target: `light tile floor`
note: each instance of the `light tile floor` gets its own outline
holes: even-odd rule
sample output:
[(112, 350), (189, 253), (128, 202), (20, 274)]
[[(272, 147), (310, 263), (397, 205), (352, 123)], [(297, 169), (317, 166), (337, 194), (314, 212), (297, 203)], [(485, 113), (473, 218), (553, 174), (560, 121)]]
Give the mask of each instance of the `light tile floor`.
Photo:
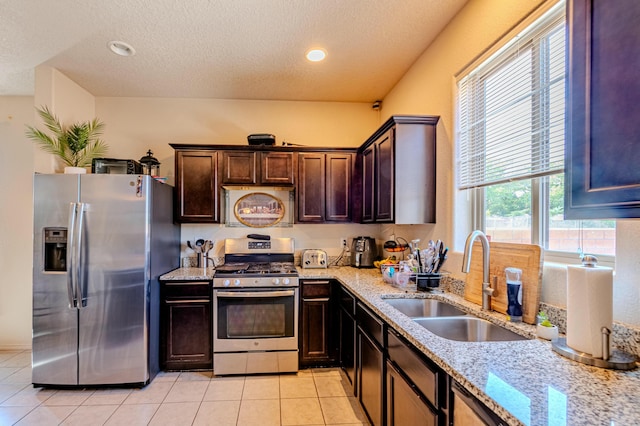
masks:
[(344, 374), (338, 369), (322, 369), (302, 370), (296, 374), (216, 377), (210, 372), (165, 372), (158, 374), (151, 384), (141, 389), (120, 388), (65, 390), (34, 388), (31, 384), (31, 355), (29, 351), (0, 351), (0, 425), (84, 425), (124, 425), (128, 426), (147, 425), (213, 425), (217, 426), (232, 425), (359, 425), (368, 424), (357, 399), (353, 397)]

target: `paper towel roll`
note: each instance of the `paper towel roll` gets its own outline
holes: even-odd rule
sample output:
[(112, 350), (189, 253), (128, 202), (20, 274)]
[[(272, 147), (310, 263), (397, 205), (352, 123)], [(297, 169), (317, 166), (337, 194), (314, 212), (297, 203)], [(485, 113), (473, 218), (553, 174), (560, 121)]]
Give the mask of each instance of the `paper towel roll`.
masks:
[(590, 354), (595, 358), (602, 358), (602, 326), (612, 330), (613, 293), (612, 284), (613, 270), (609, 268), (596, 266), (592, 267), (569, 265), (567, 279), (567, 324), (566, 341), (568, 346), (577, 351), (584, 352)]

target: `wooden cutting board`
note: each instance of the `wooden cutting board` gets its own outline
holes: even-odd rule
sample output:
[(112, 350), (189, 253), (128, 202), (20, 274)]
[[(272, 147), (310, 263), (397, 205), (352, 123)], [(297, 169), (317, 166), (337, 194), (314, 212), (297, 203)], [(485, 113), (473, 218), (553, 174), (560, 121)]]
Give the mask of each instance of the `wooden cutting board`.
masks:
[[(491, 306), (492, 310), (506, 314), (508, 304), (507, 298), (505, 267), (514, 267), (522, 270), (523, 308), (523, 322), (535, 324), (540, 299), (543, 261), (541, 247), (537, 245), (490, 242), (490, 285), (496, 289), (492, 297)], [(464, 297), (467, 301), (482, 305), (482, 247), (480, 242), (476, 241), (473, 248), (470, 272), (467, 274)]]

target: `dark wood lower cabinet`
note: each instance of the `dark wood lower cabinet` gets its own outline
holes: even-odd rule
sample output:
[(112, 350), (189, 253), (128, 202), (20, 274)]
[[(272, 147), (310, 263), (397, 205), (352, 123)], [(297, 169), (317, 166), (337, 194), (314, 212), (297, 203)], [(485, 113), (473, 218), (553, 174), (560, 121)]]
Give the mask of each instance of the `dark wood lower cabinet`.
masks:
[(373, 425), (383, 425), (383, 406), (384, 362), (384, 354), (369, 336), (358, 329), (358, 357), (357, 361), (358, 393), (358, 398), (369, 419)]
[(419, 394), (414, 389), (413, 385), (404, 378), (398, 370), (391, 362), (387, 361), (386, 370), (386, 398), (387, 426), (434, 426), (438, 425), (438, 416), (427, 402), (423, 400)]
[[(372, 425), (401, 426), (438, 426), (482, 424), (499, 425), (504, 423), (490, 410), (457, 383), (429, 358), (376, 314), (373, 309), (336, 282), (334, 288), (336, 302), (334, 311), (339, 321), (340, 336), (338, 357), (342, 368), (354, 386), (354, 393)], [(477, 417), (481, 418), (483, 423), (467, 423)]]
[(384, 425), (384, 396), (385, 368), (384, 335), (385, 323), (358, 301), (356, 308), (357, 334), (357, 349), (356, 370), (358, 398), (370, 421), (374, 425)]
[(355, 395), (357, 393), (355, 376), (356, 332), (355, 309), (355, 298), (341, 286), (337, 286), (336, 292), (338, 293), (337, 301), (339, 324), (339, 363), (344, 372), (351, 384)]
[(161, 328), (161, 365), (164, 370), (172, 370), (211, 369), (213, 356), (212, 337), (211, 294), (211, 281), (193, 282), (185, 282), (167, 281), (161, 283)]
[(301, 290), (299, 348), (300, 352), (299, 361), (300, 366), (320, 366), (333, 365), (336, 359), (335, 354), (335, 334), (333, 324), (336, 320), (332, 318), (332, 280), (300, 280)]

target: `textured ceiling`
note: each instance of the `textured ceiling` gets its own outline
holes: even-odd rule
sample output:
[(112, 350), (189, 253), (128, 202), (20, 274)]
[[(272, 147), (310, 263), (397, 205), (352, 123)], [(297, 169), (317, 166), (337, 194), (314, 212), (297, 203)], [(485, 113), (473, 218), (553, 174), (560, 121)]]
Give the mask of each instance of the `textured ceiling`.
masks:
[[(0, 0), (0, 95), (33, 95), (34, 67), (44, 64), (54, 67), (96, 96), (166, 97), (369, 102), (384, 97), (467, 0), (104, 0)], [(107, 43), (113, 39), (132, 44), (138, 53), (125, 59), (108, 51)], [(322, 47), (328, 51), (328, 58), (320, 63), (307, 62), (303, 55), (310, 47)]]

